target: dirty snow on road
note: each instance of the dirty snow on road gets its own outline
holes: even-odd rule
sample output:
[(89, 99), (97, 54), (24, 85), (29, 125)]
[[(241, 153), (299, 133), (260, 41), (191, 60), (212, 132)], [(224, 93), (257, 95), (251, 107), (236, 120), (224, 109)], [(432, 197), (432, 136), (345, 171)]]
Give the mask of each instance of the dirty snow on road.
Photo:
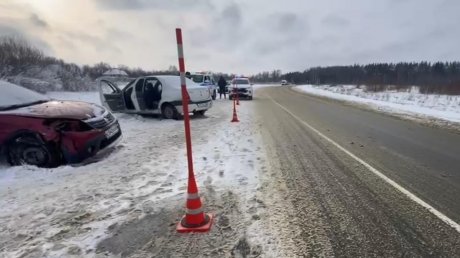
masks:
[[(268, 168), (258, 124), (253, 115), (253, 102), (241, 101), (238, 111), (241, 123), (231, 123), (231, 101), (218, 99), (204, 117), (192, 117), (192, 135), (196, 176), (205, 211), (215, 213), (215, 220), (211, 232), (204, 234), (179, 234), (175, 232), (176, 224), (184, 213), (187, 172), (184, 141), (183, 121), (162, 120), (157, 117), (146, 117), (123, 114), (117, 114), (123, 133), (123, 140), (115, 147), (87, 164), (46, 169), (31, 167), (9, 167), (4, 163), (0, 167), (0, 257), (53, 257), (84, 256), (90, 257), (107, 256), (137, 257), (234, 256), (255, 256), (276, 257), (288, 255), (280, 250), (276, 234), (267, 225), (269, 221), (261, 189), (261, 178)], [(51, 93), (52, 98), (100, 102), (97, 93)]]
[(302, 85), (294, 87), (294, 90), (320, 96), (362, 104), (377, 110), (388, 113), (396, 114), (404, 116), (424, 118), (433, 118), (445, 120), (451, 122), (460, 122), (460, 96), (455, 96), (431, 94), (420, 94), (417, 87), (413, 87), (408, 91), (404, 92), (400, 91), (366, 92), (363, 88), (359, 88), (354, 85), (339, 85), (335, 86), (323, 85)]

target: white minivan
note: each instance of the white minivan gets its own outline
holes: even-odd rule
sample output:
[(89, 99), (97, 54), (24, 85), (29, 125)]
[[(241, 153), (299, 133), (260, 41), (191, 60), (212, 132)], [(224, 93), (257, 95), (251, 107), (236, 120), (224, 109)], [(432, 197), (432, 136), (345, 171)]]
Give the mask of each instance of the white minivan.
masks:
[[(141, 114), (160, 114), (167, 119), (179, 119), (183, 113), (180, 76), (169, 76), (163, 75), (159, 76), (153, 75), (151, 76), (145, 76), (134, 79), (121, 89), (113, 82), (105, 78), (98, 79), (99, 91), (102, 104), (109, 109), (114, 112)], [(206, 111), (212, 107), (211, 92), (206, 88), (198, 85), (191, 80), (186, 78), (186, 85), (190, 100), (188, 107), (190, 112), (194, 114), (204, 115)]]

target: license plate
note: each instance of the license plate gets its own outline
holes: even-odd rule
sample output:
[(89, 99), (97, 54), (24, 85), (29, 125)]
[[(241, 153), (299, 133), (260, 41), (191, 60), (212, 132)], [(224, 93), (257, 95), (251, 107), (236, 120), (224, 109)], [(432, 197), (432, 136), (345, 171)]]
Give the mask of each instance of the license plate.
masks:
[(207, 107), (208, 105), (208, 103), (201, 103), (196, 105), (199, 107)]
[(112, 125), (109, 129), (105, 131), (105, 134), (106, 138), (110, 138), (115, 135), (115, 134), (119, 132), (119, 128), (117, 124), (113, 124), (115, 125)]

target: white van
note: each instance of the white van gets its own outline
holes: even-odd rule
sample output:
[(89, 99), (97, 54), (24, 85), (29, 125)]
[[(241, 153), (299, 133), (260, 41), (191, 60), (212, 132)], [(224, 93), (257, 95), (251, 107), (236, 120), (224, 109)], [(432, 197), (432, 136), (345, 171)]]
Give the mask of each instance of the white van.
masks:
[[(144, 76), (133, 80), (121, 89), (112, 81), (102, 78), (98, 80), (99, 90), (102, 105), (114, 112), (141, 114), (160, 114), (167, 119), (179, 119), (183, 113), (180, 76), (153, 76)], [(198, 85), (191, 80), (186, 78), (186, 87), (191, 100), (188, 106), (190, 112), (195, 114), (204, 115), (207, 110), (212, 107), (212, 102), (211, 95), (208, 89)]]

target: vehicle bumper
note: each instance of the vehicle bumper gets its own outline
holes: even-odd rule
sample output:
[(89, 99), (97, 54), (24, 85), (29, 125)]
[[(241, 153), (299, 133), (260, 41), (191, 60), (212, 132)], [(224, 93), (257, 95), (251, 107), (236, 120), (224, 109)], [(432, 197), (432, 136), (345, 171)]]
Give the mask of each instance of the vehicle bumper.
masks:
[[(189, 114), (190, 113), (194, 113), (192, 112), (207, 110), (211, 108), (212, 106), (212, 100), (205, 100), (207, 101), (193, 102), (188, 105)], [(176, 105), (177, 110), (180, 114), (184, 114), (182, 105)]]
[[(63, 135), (62, 140), (62, 148), (63, 155), (65, 159), (68, 163), (77, 163), (81, 162), (86, 159), (95, 155), (99, 152), (115, 144), (121, 140), (122, 134), (121, 129), (117, 121), (102, 129), (95, 129), (90, 131), (80, 132), (70, 132)], [(116, 126), (119, 130), (114, 134), (109, 137), (106, 136), (106, 132), (111, 128)]]
[(233, 93), (228, 94), (232, 97), (238, 95), (238, 97), (243, 98), (249, 98), (253, 96), (253, 94), (251, 93), (244, 93), (240, 92), (236, 94), (232, 92)]

